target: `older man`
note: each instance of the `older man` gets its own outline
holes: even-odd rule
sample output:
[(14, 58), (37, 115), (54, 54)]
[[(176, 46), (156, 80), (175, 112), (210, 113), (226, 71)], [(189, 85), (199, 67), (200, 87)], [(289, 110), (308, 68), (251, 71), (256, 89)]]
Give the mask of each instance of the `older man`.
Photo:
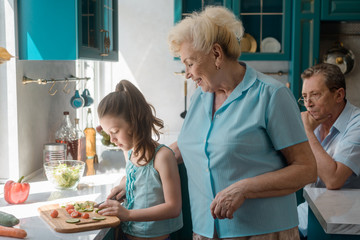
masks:
[(302, 119), (309, 142), (316, 159), (318, 175), (317, 187), (325, 187), (329, 189), (352, 188), (360, 188), (360, 109), (356, 107), (346, 100), (346, 88), (344, 75), (336, 65), (322, 63), (309, 68), (303, 72), (301, 76), (303, 81), (302, 97), (298, 100), (307, 108), (307, 112), (302, 112)]
[[(353, 188), (360, 188), (360, 109), (356, 107), (346, 100), (346, 87), (344, 75), (336, 65), (321, 63), (305, 70), (301, 76), (303, 80), (302, 96), (299, 100), (299, 103), (306, 107), (307, 111), (301, 113), (302, 119), (309, 142), (317, 162), (317, 168), (318, 178), (316, 183), (316, 187), (325, 187), (328, 189)], [(299, 230), (306, 236), (307, 220), (307, 205), (306, 203), (298, 207), (300, 222)]]

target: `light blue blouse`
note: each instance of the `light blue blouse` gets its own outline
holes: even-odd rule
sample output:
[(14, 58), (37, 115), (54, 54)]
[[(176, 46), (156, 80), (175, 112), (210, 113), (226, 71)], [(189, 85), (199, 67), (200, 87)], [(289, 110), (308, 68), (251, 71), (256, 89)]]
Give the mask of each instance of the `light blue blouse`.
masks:
[[(128, 154), (128, 159), (126, 167), (126, 172), (127, 176), (126, 183), (126, 199), (123, 206), (129, 209), (139, 209), (148, 208), (165, 202), (161, 179), (158, 172), (154, 167), (154, 157), (147, 165), (136, 167), (130, 160), (132, 149)], [(136, 222), (132, 221), (126, 222), (122, 222), (121, 226), (124, 232), (133, 236), (146, 238), (162, 236), (179, 230), (183, 226), (182, 217), (182, 213), (179, 216), (175, 218), (158, 221)], [(161, 147), (166, 145), (159, 145), (156, 149), (155, 155)]]
[(220, 191), (239, 180), (252, 177), (283, 168), (287, 165), (286, 161), (279, 150), (303, 142), (307, 140), (297, 105), (291, 91), (278, 81), (256, 71), (246, 64), (246, 72), (243, 80), (233, 91), (223, 104), (215, 113), (212, 120), (213, 93), (203, 92), (199, 87), (192, 97), (190, 106), (178, 139), (178, 144), (187, 170), (192, 219), (194, 232), (209, 238), (213, 237), (214, 227), (216, 227), (219, 238), (225, 238), (256, 235), (285, 230), (292, 228), (298, 225), (295, 194), (279, 197), (256, 199), (247, 199), (241, 207), (235, 211), (233, 219), (213, 220), (210, 210), (210, 205), (216, 194)]
[[(328, 134), (321, 143), (320, 136), (320, 127), (315, 129), (314, 133), (324, 149), (334, 160), (342, 163), (351, 169), (353, 173), (347, 180), (342, 188), (360, 188), (360, 108), (356, 107), (347, 100), (345, 107), (340, 115), (331, 128)], [(325, 187), (325, 185), (319, 177), (316, 184), (317, 187)]]

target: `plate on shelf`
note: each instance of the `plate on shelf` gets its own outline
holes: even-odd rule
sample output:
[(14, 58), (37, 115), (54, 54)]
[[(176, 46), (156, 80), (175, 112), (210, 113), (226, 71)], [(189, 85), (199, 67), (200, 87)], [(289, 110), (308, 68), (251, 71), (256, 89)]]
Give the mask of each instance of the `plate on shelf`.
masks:
[(261, 52), (276, 53), (280, 52), (281, 48), (281, 46), (280, 42), (275, 39), (276, 38), (270, 37), (266, 37), (268, 38), (264, 38), (261, 43)]
[(254, 37), (247, 33), (246, 32), (241, 40), (240, 44), (241, 48), (241, 52), (256, 52), (257, 44), (255, 39), (254, 38)]

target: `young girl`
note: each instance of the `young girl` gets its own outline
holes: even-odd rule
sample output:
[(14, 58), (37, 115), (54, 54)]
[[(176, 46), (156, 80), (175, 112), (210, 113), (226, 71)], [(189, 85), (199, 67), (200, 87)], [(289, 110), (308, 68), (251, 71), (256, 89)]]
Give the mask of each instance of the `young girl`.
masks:
[[(104, 204), (100, 204), (100, 214), (118, 216), (122, 222), (121, 227), (125, 235), (125, 239), (135, 240), (142, 239), (162, 240), (170, 239), (169, 234), (182, 227), (180, 178), (174, 153), (167, 147), (160, 144), (151, 137), (153, 132), (159, 140), (160, 133), (158, 129), (163, 128), (163, 121), (153, 115), (154, 107), (147, 103), (143, 95), (133, 84), (126, 80), (122, 80), (116, 87), (116, 91), (109, 94), (103, 98), (98, 107), (98, 114), (102, 128), (110, 136), (110, 140), (125, 152), (128, 152), (128, 160), (126, 166), (126, 176), (121, 181), (119, 185), (112, 189)], [(121, 199), (126, 196), (123, 206), (119, 201), (110, 199)]]

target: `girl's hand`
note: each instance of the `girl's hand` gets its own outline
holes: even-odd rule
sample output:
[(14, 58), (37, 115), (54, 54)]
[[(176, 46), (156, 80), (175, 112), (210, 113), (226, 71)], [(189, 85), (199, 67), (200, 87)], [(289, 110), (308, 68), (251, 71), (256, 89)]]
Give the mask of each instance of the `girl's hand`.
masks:
[(218, 193), (213, 201), (210, 206), (211, 213), (214, 219), (217, 218), (222, 219), (227, 218), (232, 219), (233, 217), (233, 213), (243, 204), (245, 200), (245, 196), (243, 195), (241, 191), (241, 187), (239, 185), (240, 181), (231, 185)]
[(110, 193), (107, 197), (107, 199), (112, 199), (119, 200), (126, 196), (126, 179), (125, 177), (121, 180), (120, 184), (113, 188)]
[(129, 215), (130, 215), (130, 211), (124, 207), (123, 207), (119, 201), (113, 200), (106, 200), (104, 203), (99, 206), (100, 211), (99, 209), (98, 213), (101, 215), (110, 216), (116, 216), (122, 221), (128, 221), (130, 220)]

